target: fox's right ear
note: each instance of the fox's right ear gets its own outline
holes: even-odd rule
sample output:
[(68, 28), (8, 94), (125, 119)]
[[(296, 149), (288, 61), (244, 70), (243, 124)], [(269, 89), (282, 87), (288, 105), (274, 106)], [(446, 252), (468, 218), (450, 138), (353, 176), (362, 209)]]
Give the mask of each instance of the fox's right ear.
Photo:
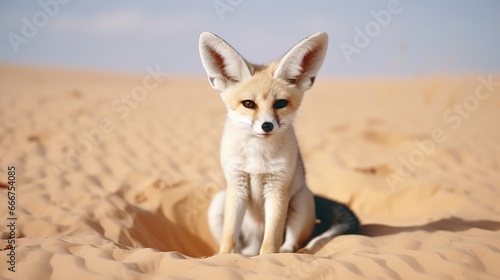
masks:
[(204, 32), (200, 35), (199, 46), (200, 56), (203, 65), (207, 73), (210, 83), (215, 90), (223, 91), (231, 85), (251, 76), (251, 71), (249, 65), (237, 51), (221, 38), (209, 32)]

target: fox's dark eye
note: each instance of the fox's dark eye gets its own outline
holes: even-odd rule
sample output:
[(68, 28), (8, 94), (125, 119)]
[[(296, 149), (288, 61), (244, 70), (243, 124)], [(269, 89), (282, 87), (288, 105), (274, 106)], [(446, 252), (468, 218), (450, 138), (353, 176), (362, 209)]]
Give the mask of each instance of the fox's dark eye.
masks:
[(286, 107), (288, 105), (288, 101), (283, 99), (280, 99), (274, 102), (276, 103), (273, 104), (273, 108), (276, 109), (280, 109)]
[(243, 102), (242, 100), (242, 105), (247, 108), (251, 109), (255, 109), (256, 107), (256, 105), (254, 101), (250, 100), (244, 100)]

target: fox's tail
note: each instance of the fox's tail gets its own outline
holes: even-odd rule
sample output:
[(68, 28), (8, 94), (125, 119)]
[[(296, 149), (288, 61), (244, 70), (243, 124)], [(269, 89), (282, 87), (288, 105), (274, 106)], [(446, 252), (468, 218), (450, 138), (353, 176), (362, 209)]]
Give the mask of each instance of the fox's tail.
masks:
[(314, 195), (316, 217), (319, 222), (315, 226), (309, 242), (303, 249), (298, 251), (301, 252), (315, 253), (336, 236), (344, 234), (355, 234), (359, 233), (359, 221), (354, 212), (345, 205), (329, 199)]

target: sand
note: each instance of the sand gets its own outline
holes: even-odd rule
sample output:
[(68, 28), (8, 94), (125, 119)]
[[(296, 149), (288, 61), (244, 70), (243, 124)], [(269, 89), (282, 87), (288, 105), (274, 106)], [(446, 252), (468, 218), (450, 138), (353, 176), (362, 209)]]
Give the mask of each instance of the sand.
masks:
[[(217, 246), (208, 229), (206, 213), (210, 198), (225, 185), (218, 162), (219, 142), (225, 113), (224, 106), (204, 77), (194, 78), (148, 75), (133, 75), (1, 65), (0, 70), (0, 156), (1, 278), (12, 279), (369, 279), (494, 279), (500, 277), (500, 97), (499, 76), (448, 76), (366, 79), (331, 79), (320, 77), (312, 90), (306, 93), (296, 124), (296, 129), (307, 171), (307, 181), (314, 192), (348, 204), (362, 221), (362, 235), (338, 236), (314, 254), (275, 254), (251, 257), (234, 254), (213, 256)], [(9, 235), (8, 184), (8, 166), (15, 166), (15, 239)], [(15, 262), (9, 264), (9, 239), (16, 241)]]

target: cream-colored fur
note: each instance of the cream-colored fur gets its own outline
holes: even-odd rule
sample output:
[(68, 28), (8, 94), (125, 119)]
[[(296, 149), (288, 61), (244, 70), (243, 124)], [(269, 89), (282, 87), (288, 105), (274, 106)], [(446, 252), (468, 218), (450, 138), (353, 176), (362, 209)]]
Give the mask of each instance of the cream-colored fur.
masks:
[(296, 113), (301, 103), (304, 91), (310, 89), (321, 66), (327, 50), (328, 38), (326, 33), (316, 33), (298, 43), (280, 59), (268, 65), (256, 65), (248, 63), (238, 52), (222, 39), (211, 33), (205, 32), (200, 35), (200, 55), (211, 85), (221, 92), (221, 97), (227, 108), (227, 118), (221, 143), (221, 163), (228, 187), (214, 196), (209, 209), (208, 216), (211, 231), (220, 243), (219, 253), (229, 253), (236, 252), (251, 255), (282, 252), (293, 252), (303, 246), (312, 232), (315, 221), (315, 209), (313, 195), (306, 185), (303, 165), (292, 124)]

